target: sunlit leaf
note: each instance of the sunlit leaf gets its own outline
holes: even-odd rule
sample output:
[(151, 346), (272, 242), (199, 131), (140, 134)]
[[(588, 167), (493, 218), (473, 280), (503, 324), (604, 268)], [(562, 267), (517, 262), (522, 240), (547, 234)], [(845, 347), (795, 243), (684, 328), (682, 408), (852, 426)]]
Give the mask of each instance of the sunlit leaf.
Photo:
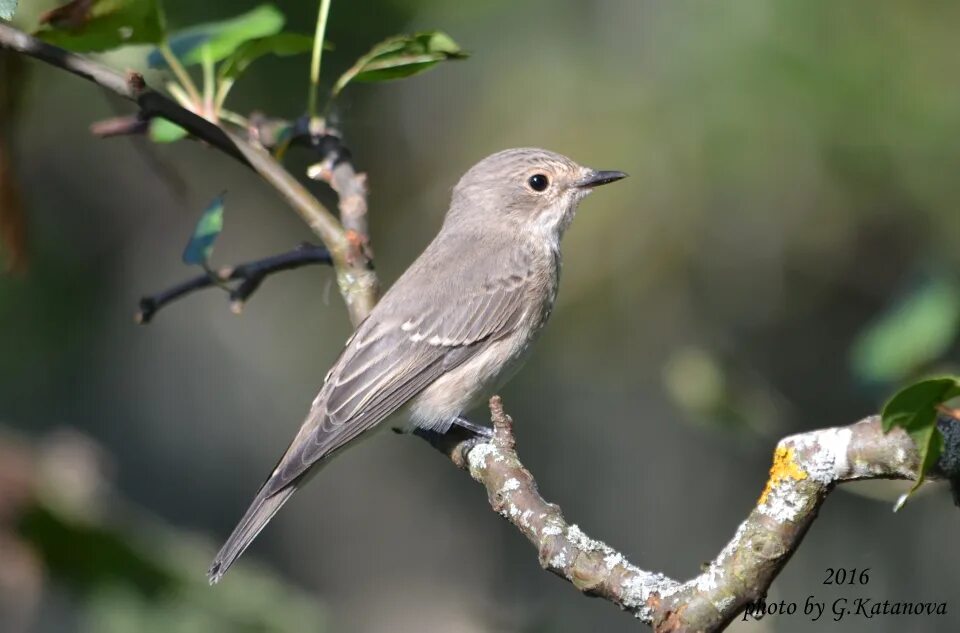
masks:
[(892, 397), (882, 409), (882, 424), (884, 432), (888, 432), (895, 427), (899, 427), (908, 432), (917, 446), (920, 456), (919, 474), (915, 485), (897, 504), (898, 509), (906, 500), (923, 482), (927, 473), (937, 463), (943, 447), (943, 438), (937, 427), (938, 408), (946, 402), (960, 395), (960, 377), (942, 377), (920, 381), (901, 390)]
[(957, 335), (960, 324), (960, 288), (949, 280), (935, 279), (926, 283), (902, 299), (859, 336), (851, 350), (850, 359), (853, 371), (862, 380), (874, 382), (893, 382), (903, 379), (926, 364), (939, 358), (949, 347)]
[(183, 261), (187, 264), (193, 264), (206, 266), (212, 253), (214, 242), (222, 230), (223, 226), (224, 193), (215, 198), (204, 211), (199, 220), (192, 236), (183, 253)]
[[(168, 42), (173, 53), (185, 66), (202, 63), (201, 49), (205, 45), (209, 50), (210, 57), (213, 62), (221, 61), (235, 52), (244, 42), (280, 33), (286, 18), (273, 4), (263, 4), (246, 13), (229, 19), (192, 26), (171, 35)], [(148, 56), (147, 61), (151, 68), (166, 68), (167, 64), (161, 52), (155, 49)]]
[(378, 44), (361, 58), (337, 80), (333, 90), (334, 97), (340, 93), (346, 85), (352, 81), (373, 82), (404, 78), (426, 70), (442, 61), (462, 59), (468, 56), (455, 41), (443, 32), (433, 31), (410, 36), (406, 35), (392, 37)]
[(163, 118), (158, 117), (151, 119), (149, 127), (149, 136), (151, 140), (157, 143), (172, 143), (185, 137), (189, 134), (185, 129)]
[(0, 0), (0, 18), (8, 20), (12, 19), (18, 7), (18, 0)]
[[(245, 42), (223, 61), (218, 73), (221, 78), (235, 79), (241, 74), (256, 60), (266, 55), (289, 56), (305, 53), (312, 50), (313, 42), (313, 37), (308, 35), (293, 33), (280, 33), (273, 35)], [(330, 48), (329, 44), (325, 44), (325, 48)]]
[(155, 44), (163, 40), (163, 24), (158, 0), (75, 0), (46, 14), (40, 19), (45, 25), (35, 34), (41, 39), (70, 50), (82, 52), (103, 51), (131, 44)]

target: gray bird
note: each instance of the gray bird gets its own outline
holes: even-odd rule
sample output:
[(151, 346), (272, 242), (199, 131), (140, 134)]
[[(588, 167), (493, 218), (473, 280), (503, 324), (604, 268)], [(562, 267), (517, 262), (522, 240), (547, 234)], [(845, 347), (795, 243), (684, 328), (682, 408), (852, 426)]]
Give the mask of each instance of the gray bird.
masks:
[(509, 149), (487, 157), (470, 169), (454, 188), (450, 207), (438, 235), (384, 296), (347, 341), (345, 348), (327, 375), (303, 425), (212, 564), (208, 579), (215, 584), (269, 521), (318, 465), (351, 441), (368, 432), (401, 409), (406, 409), (410, 427), (444, 433), (455, 423), (483, 435), (490, 431), (459, 417), (487, 398), (513, 374), (549, 317), (556, 298), (561, 264), (560, 239), (572, 220), (579, 203), (594, 187), (624, 178), (626, 174), (616, 171), (598, 171), (578, 165), (567, 157), (540, 149)]

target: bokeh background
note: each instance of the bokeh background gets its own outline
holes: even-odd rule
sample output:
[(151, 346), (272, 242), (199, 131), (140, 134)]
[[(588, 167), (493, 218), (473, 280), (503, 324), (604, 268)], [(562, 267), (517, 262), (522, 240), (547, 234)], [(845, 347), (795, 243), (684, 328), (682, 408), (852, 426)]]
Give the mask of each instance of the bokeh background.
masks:
[[(563, 285), (552, 321), (524, 370), (501, 392), (516, 424), (520, 455), (567, 517), (643, 566), (685, 579), (720, 550), (757, 499), (778, 437), (856, 420), (876, 410), (900, 383), (919, 373), (957, 367), (960, 302), (960, 39), (960, 4), (941, 2), (537, 0), (454, 3), (435, 0), (333, 1), (324, 66), (325, 85), (373, 43), (393, 33), (439, 28), (473, 54), (402, 82), (351, 86), (333, 113), (370, 184), (370, 220), (378, 271), (389, 285), (435, 234), (458, 175), (488, 153), (512, 146), (543, 146), (595, 167), (628, 171), (632, 177), (587, 199), (566, 239)], [(338, 457), (282, 511), (220, 587), (204, 586), (207, 563), (296, 429), (351, 327), (327, 268), (307, 268), (269, 278), (238, 318), (217, 290), (193, 296), (161, 311), (149, 326), (132, 322), (138, 299), (194, 274), (179, 258), (201, 208), (227, 189), (226, 225), (213, 259), (221, 265), (287, 250), (312, 235), (272, 191), (240, 165), (194, 142), (157, 147), (144, 139), (95, 140), (87, 125), (130, 108), (86, 82), (31, 61), (22, 66), (18, 114), (2, 123), (27, 227), (29, 267), (0, 279), (0, 527), (0, 627), (5, 631), (628, 631), (637, 623), (542, 571), (529, 544), (489, 509), (481, 489), (420, 441), (383, 433)], [(946, 631), (960, 628), (958, 513), (945, 489), (933, 489), (892, 514), (893, 489), (877, 486), (831, 496), (801, 549), (771, 588), (770, 599), (832, 601), (838, 597), (948, 602), (948, 616), (810, 622), (800, 614), (736, 624), (739, 631)], [(304, 111), (308, 61), (305, 57), (259, 61), (230, 96), (231, 108), (294, 118)], [(229, 16), (255, 5), (249, 2), (166, 0), (173, 27)], [(292, 31), (313, 32), (315, 2), (278, 2)], [(825, 587), (826, 568), (872, 569), (865, 587)], [(142, 67), (146, 48), (129, 48), (104, 58), (120, 69)], [(16, 24), (29, 29), (50, 2), (24, 0)], [(302, 171), (309, 157), (294, 155), (291, 168)]]

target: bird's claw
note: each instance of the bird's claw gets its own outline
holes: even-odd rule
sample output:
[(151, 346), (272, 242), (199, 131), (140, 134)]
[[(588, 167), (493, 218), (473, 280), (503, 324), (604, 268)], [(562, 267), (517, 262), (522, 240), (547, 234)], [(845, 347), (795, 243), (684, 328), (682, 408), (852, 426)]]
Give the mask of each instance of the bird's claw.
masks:
[(455, 417), (453, 421), (454, 424), (469, 431), (475, 435), (478, 439), (489, 440), (493, 438), (495, 433), (493, 428), (487, 426), (476, 424), (464, 418), (459, 417)]

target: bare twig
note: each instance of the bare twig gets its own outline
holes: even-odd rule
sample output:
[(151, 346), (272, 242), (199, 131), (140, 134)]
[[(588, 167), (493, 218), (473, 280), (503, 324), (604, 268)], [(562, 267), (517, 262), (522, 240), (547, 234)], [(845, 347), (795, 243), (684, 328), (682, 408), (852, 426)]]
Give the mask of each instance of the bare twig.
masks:
[[(566, 522), (559, 507), (542, 499), (532, 474), (522, 465), (516, 453), (510, 420), (497, 397), (490, 402), (495, 431), (492, 439), (475, 437), (459, 429), (441, 437), (426, 435), (433, 445), (485, 487), (492, 508), (508, 520), (537, 548), (541, 565), (588, 594), (603, 597), (660, 631), (717, 631), (725, 627), (747, 604), (762, 597), (800, 543), (830, 491), (839, 483), (861, 479), (915, 479), (919, 464), (919, 454), (911, 438), (900, 428), (884, 435), (876, 415), (850, 426), (818, 430), (786, 438), (777, 445), (768, 482), (752, 512), (737, 530), (733, 538), (701, 574), (682, 583), (658, 573), (641, 570), (608, 545), (588, 537), (578, 526)], [(366, 189), (363, 175), (355, 172), (347, 154), (326, 152), (315, 175), (338, 191), (343, 225), (262, 148), (271, 142), (252, 143), (200, 117), (146, 87), (140, 75), (123, 76), (103, 66), (41, 42), (0, 23), (0, 46), (24, 53), (77, 74), (137, 103), (145, 120), (160, 115), (258, 171), (280, 193), (322, 239), (337, 270), (338, 282), (354, 324), (367, 315), (377, 299), (377, 283), (365, 246)], [(960, 461), (960, 432), (945, 433), (945, 451), (932, 478), (957, 477)], [(154, 302), (141, 310), (146, 321), (159, 307), (184, 294), (215, 283), (206, 275), (148, 299)], [(269, 272), (237, 267), (220, 273), (224, 279), (242, 280), (234, 292), (245, 299)], [(331, 143), (332, 133), (309, 133), (311, 143)]]
[(116, 136), (135, 135), (145, 134), (149, 128), (149, 120), (145, 118), (141, 113), (136, 114), (120, 116), (98, 121), (90, 125), (90, 132), (95, 136), (102, 138), (108, 138)]
[[(267, 117), (255, 112), (249, 119), (249, 126), (246, 130), (247, 138), (253, 147), (260, 146), (269, 150), (281, 150), (289, 146), (307, 147), (315, 153), (320, 161), (316, 166), (323, 166), (318, 175), (317, 169), (311, 168), (311, 177), (324, 181), (337, 193), (342, 228), (324, 221), (318, 231), (327, 242), (333, 241), (342, 245), (346, 252), (344, 257), (353, 268), (367, 269), (372, 256), (366, 222), (366, 174), (356, 172), (348, 149), (344, 147), (339, 136), (331, 130), (312, 131), (308, 117), (302, 117), (294, 122)], [(135, 115), (117, 117), (97, 122), (91, 126), (91, 133), (101, 137), (144, 134), (148, 128), (148, 121), (142, 112)], [(169, 299), (174, 299), (192, 290), (210, 286), (202, 282), (207, 278), (198, 277), (156, 296), (160, 298), (167, 297), (169, 291), (177, 291)], [(358, 322), (372, 308), (370, 304), (362, 308), (364, 313), (351, 314)], [(151, 302), (147, 302), (148, 309), (141, 313), (148, 315), (145, 322), (149, 320)], [(339, 240), (340, 232), (347, 239), (344, 243)], [(146, 297), (144, 301), (151, 300), (156, 297)], [(278, 188), (282, 193), (287, 190)]]
[(372, 309), (376, 302), (379, 292), (378, 280), (367, 259), (354, 257), (356, 252), (340, 224), (297, 179), (279, 165), (275, 159), (264, 149), (244, 143), (233, 133), (227, 132), (248, 161), (261, 175), (290, 205), (322, 240), (327, 247), (334, 262), (337, 274), (337, 282), (354, 326), (358, 325)]
[(315, 153), (318, 161), (308, 169), (308, 177), (327, 183), (338, 195), (338, 204), (340, 219), (351, 245), (355, 250), (349, 257), (360, 260), (372, 258), (367, 221), (367, 175), (356, 170), (349, 149), (344, 146), (338, 131), (328, 127), (317, 127), (317, 121), (305, 116), (292, 122), (280, 119), (269, 118), (257, 113), (250, 115), (249, 135), (268, 149), (283, 151), (289, 146), (307, 147)]
[(321, 239), (331, 254), (337, 273), (338, 284), (354, 325), (358, 323), (368, 314), (377, 299), (379, 286), (369, 258), (357, 255), (358, 251), (335, 216), (264, 149), (182, 107), (167, 97), (149, 88), (139, 74), (131, 73), (126, 76), (98, 63), (46, 43), (4, 24), (0, 24), (0, 47), (30, 56), (78, 75), (138, 104), (145, 119), (160, 116), (182, 127), (190, 133), (252, 168), (271, 184)]
[[(755, 507), (728, 544), (699, 576), (682, 583), (655, 572), (641, 570), (611, 547), (586, 535), (579, 527), (566, 521), (559, 507), (542, 499), (533, 477), (517, 457), (510, 418), (504, 413), (499, 396), (489, 402), (496, 434), (488, 441), (456, 428), (447, 436), (426, 439), (485, 487), (492, 508), (511, 523), (537, 548), (542, 567), (570, 582), (581, 591), (613, 602), (659, 632), (720, 631), (750, 603), (763, 597), (781, 569), (797, 549), (829, 492), (839, 483), (865, 479), (915, 479), (920, 458), (912, 440), (901, 428), (884, 435), (879, 417), (872, 416), (850, 426), (813, 431), (785, 438), (777, 446), (768, 482)], [(944, 455), (934, 477), (945, 477), (946, 464), (960, 457), (960, 434), (948, 435)]]
[[(232, 312), (239, 313), (248, 299), (259, 287), (266, 277), (279, 272), (316, 264), (332, 264), (332, 259), (325, 247), (304, 243), (291, 251), (234, 266), (219, 269), (215, 278), (208, 274), (198, 275), (158, 293), (140, 298), (139, 310), (135, 315), (135, 322), (143, 324), (150, 322), (157, 311), (166, 305), (191, 293), (206, 288), (228, 286)], [(237, 282), (231, 286), (229, 282)]]

